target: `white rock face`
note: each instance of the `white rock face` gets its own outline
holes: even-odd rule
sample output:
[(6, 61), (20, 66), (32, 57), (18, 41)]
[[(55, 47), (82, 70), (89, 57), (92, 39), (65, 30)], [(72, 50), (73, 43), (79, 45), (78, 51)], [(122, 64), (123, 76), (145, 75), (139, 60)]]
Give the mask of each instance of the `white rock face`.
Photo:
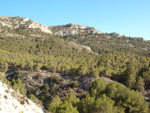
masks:
[(64, 36), (65, 35), (76, 35), (81, 33), (82, 34), (87, 34), (85, 33), (93, 34), (97, 34), (95, 33), (99, 34), (103, 32), (97, 30), (93, 27), (85, 26), (86, 25), (70, 24), (62, 25), (60, 30), (59, 27), (58, 29), (52, 32), (53, 27), (57, 27), (58, 26), (47, 26), (39, 23), (35, 21), (33, 21), (27, 18), (21, 17), (12, 17), (4, 16), (0, 16), (0, 27), (3, 26), (8, 27), (12, 29), (14, 28), (18, 28), (20, 27), (24, 29), (24, 28), (39, 29), (43, 32), (51, 34)]
[[(86, 26), (82, 25), (74, 24), (65, 24), (67, 25), (63, 25), (61, 29), (59, 29), (55, 32), (53, 33), (56, 35), (62, 35), (60, 36), (69, 35), (84, 34), (88, 33), (93, 34), (97, 34), (95, 33), (100, 34), (103, 32), (97, 30), (93, 27)], [(52, 25), (51, 28), (53, 27)]]
[(32, 29), (38, 28), (42, 30), (40, 31), (44, 31), (43, 32), (52, 34), (51, 30), (48, 29), (48, 26), (43, 25), (36, 22), (34, 22), (28, 25), (29, 28), (34, 28)]
[(83, 48), (87, 49), (88, 51), (92, 51), (90, 47), (86, 46), (80, 46)]
[(53, 34), (58, 35), (62, 35), (60, 36), (67, 35), (73, 35), (78, 34), (78, 31), (74, 30), (68, 30), (62, 29), (64, 30), (59, 31)]
[(111, 35), (117, 38), (122, 38), (123, 35), (122, 35), (118, 33), (112, 32), (114, 33), (110, 33)]
[[(39, 107), (34, 103), (30, 100), (22, 96), (21, 94), (17, 93), (13, 90), (4, 84), (0, 81), (0, 113), (44, 113), (43, 109)], [(24, 100), (24, 103), (21, 104), (21, 102), (23, 102)]]
[(89, 26), (80, 25), (76, 24), (72, 24), (72, 26), (78, 29), (85, 29)]
[(0, 25), (2, 26), (6, 26), (12, 28), (18, 28), (21, 26), (19, 25), (24, 25), (29, 28), (37, 29), (37, 28), (41, 30), (43, 32), (47, 33), (52, 34), (52, 33), (48, 26), (40, 24), (27, 18), (21, 17), (14, 17), (0, 16)]
[(0, 22), (2, 26), (12, 27), (13, 26), (4, 22)]
[(77, 47), (81, 49), (85, 49), (89, 51), (90, 52), (92, 52), (92, 49), (88, 46), (79, 45), (73, 42), (70, 42), (70, 44)]
[(4, 16), (0, 16), (0, 26), (4, 26), (12, 28), (12, 23), (8, 21), (10, 20), (8, 18), (10, 17)]

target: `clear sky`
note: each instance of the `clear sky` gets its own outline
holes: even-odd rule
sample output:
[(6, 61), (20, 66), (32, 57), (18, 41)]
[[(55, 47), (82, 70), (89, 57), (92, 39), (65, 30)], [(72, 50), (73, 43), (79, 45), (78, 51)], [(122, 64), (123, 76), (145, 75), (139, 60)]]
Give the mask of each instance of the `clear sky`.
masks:
[(150, 0), (0, 0), (0, 16), (15, 16), (26, 17), (36, 21), (42, 24), (48, 25), (49, 26), (58, 25), (62, 25), (70, 23), (77, 24), (85, 25), (94, 27), (99, 30), (103, 32), (108, 32), (106, 33), (114, 32), (122, 34), (127, 36), (138, 37), (142, 37), (145, 39), (150, 40)]

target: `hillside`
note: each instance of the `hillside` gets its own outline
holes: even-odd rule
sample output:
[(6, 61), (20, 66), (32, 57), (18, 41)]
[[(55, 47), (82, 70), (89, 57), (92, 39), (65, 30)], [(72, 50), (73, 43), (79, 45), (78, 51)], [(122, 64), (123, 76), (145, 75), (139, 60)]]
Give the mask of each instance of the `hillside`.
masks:
[(42, 104), (46, 110), (50, 112), (59, 113), (69, 112), (72, 113), (95, 113), (99, 111), (103, 112), (122, 113), (133, 113), (135, 112), (148, 113), (149, 109), (148, 103), (150, 100), (150, 75), (149, 77), (150, 69), (150, 41), (147, 41), (142, 38), (125, 36), (115, 33), (103, 33), (92, 27), (75, 24), (71, 24), (55, 26), (48, 26), (40, 24), (32, 20), (22, 17), (0, 17), (0, 73), (1, 71), (0, 79), (5, 83), (10, 85), (15, 90), (34, 101), (34, 102)]
[(104, 33), (95, 29), (96, 28), (82, 25), (74, 24), (70, 24), (55, 26), (48, 26), (40, 24), (34, 21), (27, 18), (21, 17), (0, 17), (0, 36), (1, 38), (12, 37), (26, 38), (27, 37), (43, 37), (41, 38), (52, 36), (52, 35), (55, 36), (59, 37), (65, 40), (71, 41), (77, 44), (85, 46), (89, 46), (92, 50), (93, 51), (100, 54), (103, 53), (108, 53), (116, 51), (123, 52), (130, 52), (138, 54), (143, 55), (149, 56), (150, 46), (150, 41), (144, 39), (140, 37), (134, 37), (124, 36), (120, 34), (116, 33)]
[(60, 36), (69, 35), (78, 35), (78, 34), (82, 35), (85, 34), (83, 35), (90, 34), (99, 34), (103, 33), (97, 30), (93, 27), (86, 26), (82, 25), (74, 24), (66, 24), (66, 25), (52, 26), (50, 28), (54, 35), (62, 35)]
[(44, 113), (43, 109), (40, 108), (40, 106), (38, 106), (30, 100), (22, 95), (16, 92), (12, 89), (0, 81), (0, 91), (1, 89), (0, 94), (0, 113), (23, 113), (21, 112), (26, 113)]

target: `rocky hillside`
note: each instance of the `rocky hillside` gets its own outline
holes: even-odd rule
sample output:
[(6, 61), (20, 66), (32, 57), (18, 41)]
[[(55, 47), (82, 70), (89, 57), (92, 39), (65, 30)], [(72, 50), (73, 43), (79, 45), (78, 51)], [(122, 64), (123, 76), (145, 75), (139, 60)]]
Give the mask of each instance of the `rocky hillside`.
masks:
[(22, 95), (18, 93), (12, 89), (11, 88), (0, 81), (0, 113), (45, 113), (43, 109), (39, 106), (34, 103), (30, 100)]
[(21, 17), (13, 17), (1, 16), (0, 19), (0, 27), (1, 27), (0, 31), (4, 30), (3, 29), (3, 27), (7, 27), (12, 29), (16, 28), (27, 29), (40, 29), (42, 32), (56, 35), (62, 35), (60, 36), (67, 35), (73, 35), (85, 33), (95, 34), (98, 33), (98, 34), (103, 32), (101, 32), (92, 27), (81, 25), (73, 24), (69, 24), (57, 26), (48, 26), (40, 24), (34, 21), (27, 18)]
[[(0, 32), (2, 32), (6, 29), (3, 28), (9, 28), (13, 29), (20, 28), (26, 30), (24, 29), (28, 29), (32, 30), (30, 29), (38, 30), (42, 31), (42, 32), (51, 34), (64, 36), (65, 35), (82, 35), (80, 36), (84, 35), (99, 34), (104, 33), (100, 31), (93, 27), (83, 25), (73, 24), (70, 23), (65, 25), (51, 26), (47, 26), (39, 23), (28, 18), (22, 17), (14, 17), (4, 16), (0, 16)], [(115, 33), (110, 33), (108, 37), (106, 38), (113, 38), (111, 37), (119, 38), (123, 38), (123, 35), (119, 34), (114, 32)], [(134, 37), (132, 38), (137, 38), (135, 39), (142, 41), (146, 41), (141, 37)]]
[(0, 19), (0, 24), (1, 30), (2, 32), (2, 27), (7, 27), (12, 29), (16, 28), (29, 29), (39, 29), (43, 32), (52, 34), (51, 30), (49, 30), (49, 27), (38, 23), (27, 18), (21, 17), (13, 17), (1, 16)]
[[(59, 73), (52, 73), (44, 71), (33, 72), (27, 71), (21, 71), (14, 69), (10, 69), (12, 70), (8, 70), (5, 74), (5, 78), (6, 76), (7, 80), (11, 81), (20, 79), (25, 85), (25, 87), (27, 91), (27, 97), (31, 98), (30, 97), (31, 95), (35, 95), (36, 98), (41, 99), (43, 98), (43, 95), (45, 95), (45, 100), (43, 100), (43, 104), (46, 109), (48, 109), (49, 105), (52, 100), (56, 95), (60, 97), (63, 100), (70, 92), (74, 93), (77, 97), (81, 98), (87, 95), (89, 88), (94, 80), (97, 78), (90, 76), (76, 77)], [(16, 93), (16, 98), (19, 99), (20, 102), (27, 102), (30, 100)], [(109, 83), (113, 82), (113, 81), (105, 77), (99, 77), (107, 83)], [(14, 91), (9, 89), (9, 93), (16, 92)], [(38, 104), (39, 104), (39, 101), (33, 100)], [(8, 104), (13, 104), (11, 103), (10, 103)], [(4, 101), (3, 99), (2, 101)]]
[[(47, 108), (50, 103), (51, 102), (53, 97), (56, 96), (56, 95), (61, 97), (61, 99), (65, 98), (70, 92), (73, 92), (77, 95), (75, 96), (81, 97), (86, 95), (90, 86), (95, 79), (94, 77), (85, 76), (83, 77), (74, 77), (69, 75), (65, 75), (60, 73), (40, 72), (32, 72), (32, 73), (28, 71), (19, 71), (15, 70), (11, 69), (13, 70), (8, 70), (6, 73), (6, 78), (10, 81), (12, 81), (14, 79), (21, 79), (25, 85), (27, 91), (27, 95), (29, 98), (31, 94), (34, 94), (37, 98), (41, 99), (40, 98), (47, 93), (46, 95), (50, 95), (45, 97), (47, 98), (43, 103), (46, 108)], [(48, 85), (49, 87), (49, 88), (45, 90), (45, 89)], [(106, 80), (105, 79), (104, 76), (102, 79)]]
[[(15, 90), (35, 102), (43, 105), (46, 110), (55, 113), (62, 113), (66, 112), (73, 113), (85, 113), (93, 111), (95, 113), (99, 111), (111, 113), (112, 109), (114, 113), (139, 113), (137, 112), (148, 113), (149, 108), (148, 105), (149, 100), (150, 80), (150, 42), (138, 37), (129, 37), (116, 33), (103, 33), (92, 27), (74, 24), (70, 24), (57, 26), (46, 26), (26, 18), (18, 17), (0, 17), (0, 73), (0, 80), (1, 80), (9, 85)], [(26, 105), (28, 102), (26, 98), (20, 97), (26, 100), (20, 103)], [(8, 97), (3, 96), (3, 100)], [(145, 95), (145, 100), (143, 99), (143, 95)], [(17, 95), (16, 99), (21, 96)], [(3, 93), (6, 94), (8, 90)]]
[(53, 34), (58, 35), (64, 36), (65, 35), (76, 35), (81, 34), (79, 35), (92, 34), (98, 34), (103, 33), (97, 30), (93, 27), (86, 26), (82, 25), (74, 24), (65, 24), (67, 25), (54, 26), (50, 27), (53, 33)]
[(145, 40), (141, 37), (130, 37), (119, 34), (114, 32), (115, 33), (104, 33), (95, 29), (95, 28), (87, 26), (75, 24), (70, 24), (55, 26), (48, 26), (40, 24), (34, 21), (27, 18), (21, 17), (13, 17), (1, 16), (0, 19), (0, 39), (11, 38), (33, 39), (38, 38), (43, 38), (43, 41), (45, 37), (50, 37), (52, 36), (61, 38), (61, 39), (69, 41), (71, 46), (78, 48), (81, 50), (83, 49), (87, 49), (88, 51), (92, 51), (98, 53), (98, 54), (114, 52), (116, 51), (123, 52), (132, 52), (137, 54), (149, 56), (150, 48), (150, 41)]

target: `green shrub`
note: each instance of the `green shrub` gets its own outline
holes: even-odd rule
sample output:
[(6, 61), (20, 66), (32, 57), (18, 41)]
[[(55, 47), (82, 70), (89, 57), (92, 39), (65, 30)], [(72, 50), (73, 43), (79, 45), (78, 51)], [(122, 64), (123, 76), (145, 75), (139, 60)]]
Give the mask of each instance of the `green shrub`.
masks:
[(61, 83), (64, 79), (57, 76), (53, 76), (49, 78), (49, 81), (57, 84)]
[(25, 84), (21, 82), (23, 81), (20, 79), (16, 79), (18, 80), (13, 79), (11, 83), (13, 89), (20, 92), (22, 95), (26, 95), (26, 91), (27, 92), (25, 88)]
[(73, 88), (79, 87), (80, 83), (77, 81), (71, 81), (69, 84), (70, 87)]
[(42, 75), (38, 74), (36, 76), (35, 74), (35, 79), (38, 79), (42, 77), (40, 76)]

